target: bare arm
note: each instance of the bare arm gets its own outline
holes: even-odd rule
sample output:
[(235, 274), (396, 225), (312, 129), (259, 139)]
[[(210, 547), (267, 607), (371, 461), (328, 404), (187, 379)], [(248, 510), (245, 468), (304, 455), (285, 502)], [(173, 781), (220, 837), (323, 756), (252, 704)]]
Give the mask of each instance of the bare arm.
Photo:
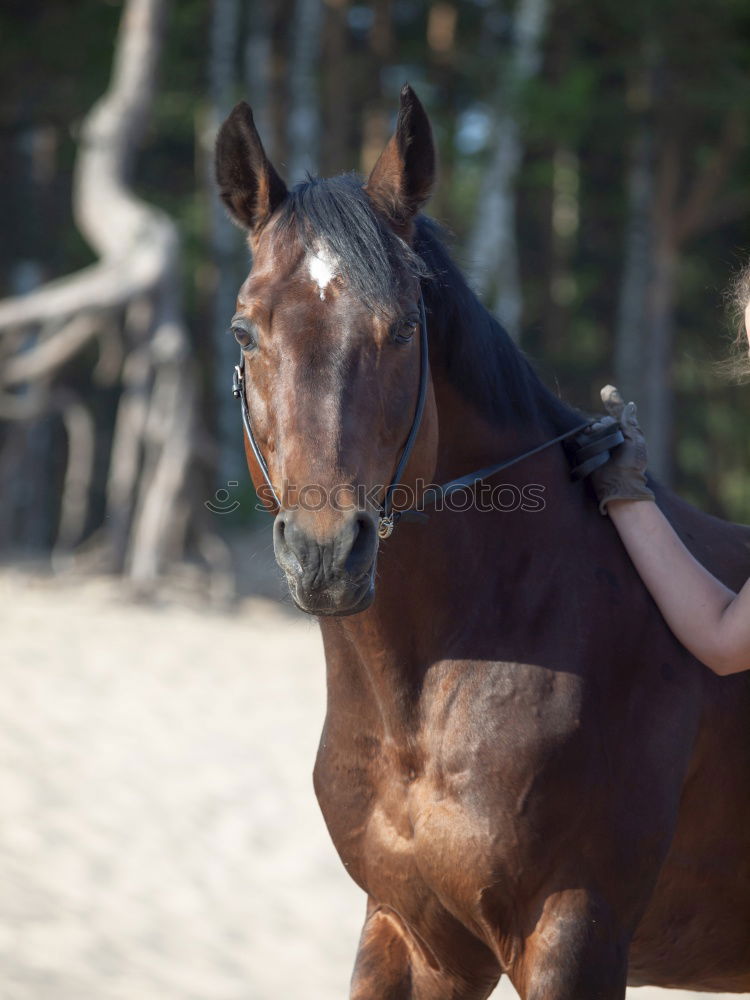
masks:
[(726, 675), (750, 668), (750, 580), (737, 595), (724, 585), (696, 560), (684, 545), (656, 503), (611, 498), (607, 505), (607, 510), (636, 568), (674, 634), (691, 653), (717, 674)]

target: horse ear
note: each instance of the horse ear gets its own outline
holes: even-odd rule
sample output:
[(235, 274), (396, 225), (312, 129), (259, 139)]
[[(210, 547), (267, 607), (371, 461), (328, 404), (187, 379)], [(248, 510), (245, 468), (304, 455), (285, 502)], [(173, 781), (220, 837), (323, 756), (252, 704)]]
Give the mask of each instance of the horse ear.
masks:
[(374, 167), (364, 188), (375, 206), (384, 213), (400, 235), (408, 234), (412, 219), (431, 195), (436, 176), (436, 155), (430, 122), (423, 106), (410, 86), (406, 83), (400, 93), (400, 107), (396, 130)]
[(255, 234), (262, 228), (287, 195), (287, 188), (267, 157), (256, 129), (251, 108), (247, 103), (243, 102), (236, 105), (219, 130), (216, 144), (215, 159), (216, 177), (221, 197), (231, 216), (240, 225)]

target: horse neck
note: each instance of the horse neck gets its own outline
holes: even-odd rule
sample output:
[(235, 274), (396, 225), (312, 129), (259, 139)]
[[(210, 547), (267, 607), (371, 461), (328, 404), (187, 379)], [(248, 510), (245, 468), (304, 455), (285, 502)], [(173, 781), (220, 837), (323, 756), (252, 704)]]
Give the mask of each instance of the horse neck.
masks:
[(445, 374), (436, 370), (433, 380), (438, 416), (439, 444), (435, 477), (440, 483), (481, 468), (514, 458), (556, 434), (550, 423), (536, 413), (524, 420), (497, 422), (489, 420), (481, 414), (469, 397), (456, 389)]
[[(576, 424), (576, 415), (552, 397), (533, 372), (527, 361), (503, 329), (498, 326), (459, 278), (449, 292), (443, 289), (444, 301), (432, 303), (430, 336), (431, 368), (438, 418), (439, 447), (435, 478), (441, 482), (516, 457), (561, 433), (560, 421)], [(520, 471), (526, 477), (530, 471), (525, 464)]]
[[(383, 728), (401, 745), (409, 744), (408, 734), (413, 731), (419, 698), (429, 664), (448, 654), (451, 630), (467, 629), (467, 622), (487, 615), (481, 601), (483, 584), (499, 572), (513, 573), (514, 564), (523, 559), (528, 540), (509, 530), (502, 513), (471, 511), (445, 516), (432, 513), (426, 526), (402, 522), (391, 539), (383, 543), (379, 557), (375, 601), (369, 610), (349, 618), (320, 620), (328, 664), (329, 704), (356, 702), (358, 714), (371, 716), (372, 727)], [(439, 423), (439, 448), (435, 479), (439, 483), (518, 455), (560, 432), (541, 417), (499, 426), (485, 419), (465, 395), (457, 391), (439, 366), (433, 366), (433, 380)], [(560, 446), (502, 473), (501, 482), (520, 487), (530, 482), (550, 482), (561, 518), (565, 518), (567, 467)], [(555, 542), (549, 538), (545, 544), (551, 549)]]

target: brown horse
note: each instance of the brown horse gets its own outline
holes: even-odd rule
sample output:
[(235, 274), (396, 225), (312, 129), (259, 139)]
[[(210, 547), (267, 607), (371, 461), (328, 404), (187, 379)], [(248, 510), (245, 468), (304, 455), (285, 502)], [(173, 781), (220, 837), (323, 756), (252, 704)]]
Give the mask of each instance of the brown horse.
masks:
[[(397, 129), (365, 184), (353, 177), (309, 181), (289, 191), (264, 154), (249, 107), (239, 104), (222, 127), (216, 149), (220, 191), (233, 217), (248, 230), (254, 265), (240, 291), (233, 330), (242, 348), (248, 423), (274, 491), (264, 493), (269, 508), (280, 502), (274, 528), (276, 555), (297, 606), (320, 617), (327, 663), (328, 709), (313, 779), (320, 805), (342, 862), (369, 899), (350, 994), (358, 1000), (477, 1000), (488, 996), (504, 972), (525, 1000), (612, 1000), (623, 997), (627, 983), (737, 992), (750, 990), (750, 674), (717, 679), (676, 642), (637, 576), (609, 520), (601, 517), (585, 485), (571, 483), (563, 449), (557, 445), (506, 470), (492, 497), (431, 509), (424, 523), (401, 522), (388, 540), (379, 540), (377, 515), (413, 423), (427, 338), (418, 312), (421, 287), (429, 325), (429, 357), (424, 413), (401, 483), (419, 493), (418, 480), (439, 482), (522, 452), (573, 428), (582, 418), (547, 391), (499, 325), (477, 301), (448, 255), (436, 226), (418, 214), (434, 186), (435, 157), (429, 121), (412, 90), (403, 90)], [(750, 576), (750, 531), (705, 516), (660, 489), (659, 502), (696, 556), (731, 587)], [(263, 471), (248, 442), (246, 452), (255, 485), (264, 487)]]

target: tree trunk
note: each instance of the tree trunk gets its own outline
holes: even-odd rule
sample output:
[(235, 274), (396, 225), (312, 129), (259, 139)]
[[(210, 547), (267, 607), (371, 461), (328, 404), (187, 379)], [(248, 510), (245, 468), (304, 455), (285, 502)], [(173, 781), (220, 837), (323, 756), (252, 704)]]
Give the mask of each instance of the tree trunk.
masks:
[(322, 0), (297, 0), (293, 24), (292, 49), (289, 82), (291, 104), (288, 125), (289, 163), (288, 179), (292, 184), (304, 180), (306, 173), (315, 174), (318, 169), (318, 150), (320, 131), (318, 90), (315, 64), (319, 62), (322, 21)]
[(643, 422), (648, 441), (650, 469), (668, 486), (672, 480), (672, 459), (671, 438), (673, 414), (673, 395), (672, 366), (676, 270), (678, 253), (678, 242), (676, 237), (677, 201), (680, 179), (681, 151), (675, 138), (667, 136), (662, 140), (652, 206), (653, 255), (647, 299), (644, 390), (641, 404)]
[(351, 118), (352, 87), (347, 19), (349, 0), (325, 0), (325, 17), (323, 33), (323, 60), (325, 67), (322, 83), (323, 99), (323, 126), (326, 140), (321, 152), (321, 172), (326, 176), (339, 172), (348, 165), (349, 145)]
[(209, 86), (210, 104), (204, 149), (210, 221), (209, 246), (213, 272), (211, 321), (213, 345), (211, 360), (213, 372), (213, 412), (215, 416), (214, 430), (217, 440), (216, 474), (218, 486), (225, 487), (228, 482), (239, 480), (242, 451), (242, 440), (235, 401), (228, 389), (233, 368), (237, 361), (238, 348), (228, 332), (240, 282), (238, 264), (240, 242), (238, 230), (232, 225), (218, 195), (214, 174), (214, 144), (219, 127), (234, 103), (236, 79), (237, 41), (239, 34), (239, 0), (214, 0), (209, 63)]
[(516, 233), (516, 202), (515, 181), (524, 152), (515, 106), (520, 89), (538, 73), (540, 58), (540, 43), (548, 11), (548, 0), (519, 0), (514, 17), (513, 38), (508, 67), (501, 77), (495, 102), (497, 115), (493, 131), (491, 158), (480, 188), (476, 221), (468, 243), (471, 283), (482, 299), (493, 295), (494, 310), (514, 338), (519, 339), (522, 311), (522, 297)]
[(633, 143), (627, 178), (627, 200), (628, 210), (625, 235), (624, 256), (616, 325), (614, 367), (616, 384), (627, 399), (639, 398), (648, 346), (647, 329), (647, 300), (654, 258), (652, 209), (654, 194), (654, 159), (652, 125), (644, 120), (640, 124)]
[(274, 61), (270, 0), (257, 0), (249, 6), (249, 21), (244, 51), (244, 74), (247, 97), (252, 107), (255, 123), (270, 159), (274, 161), (277, 155), (275, 131), (271, 111), (271, 91), (274, 86)]
[(625, 398), (634, 398), (639, 406), (639, 416), (648, 440), (649, 467), (668, 486), (673, 478), (672, 432), (674, 413), (673, 360), (677, 269), (681, 249), (691, 237), (747, 209), (733, 194), (722, 194), (726, 177), (744, 141), (744, 117), (734, 109), (727, 112), (719, 141), (710, 157), (702, 160), (687, 184), (686, 167), (692, 162), (691, 137), (674, 121), (665, 103), (670, 93), (665, 65), (653, 40), (644, 40), (642, 67), (631, 88), (641, 102), (641, 118), (632, 149), (627, 181), (628, 205), (623, 272), (620, 289), (615, 352), (615, 378)]
[[(110, 327), (113, 317), (125, 314), (123, 384), (110, 453), (104, 530), (106, 565), (116, 571), (125, 568), (140, 585), (149, 586), (165, 566), (167, 554), (179, 550), (170, 514), (177, 507), (188, 463), (193, 417), (192, 373), (187, 362), (188, 343), (181, 315), (178, 236), (174, 225), (162, 212), (137, 198), (129, 186), (135, 155), (145, 131), (153, 102), (167, 6), (166, 0), (127, 0), (122, 13), (109, 89), (84, 119), (74, 178), (74, 216), (80, 230), (99, 255), (99, 262), (69, 277), (0, 303), (0, 344), (12, 346), (14, 329), (41, 330), (42, 335), (24, 357), (9, 358), (0, 375), (0, 414), (26, 420), (64, 404), (64, 423), (71, 435), (68, 451), (77, 466), (68, 470), (59, 539), (67, 544), (82, 522), (90, 428), (82, 410), (54, 384), (62, 364), (93, 337)], [(20, 377), (35, 390), (19, 409), (17, 393), (6, 392)]]
[(367, 51), (363, 52), (360, 70), (362, 117), (362, 131), (359, 158), (359, 168), (364, 177), (369, 174), (390, 137), (392, 129), (391, 117), (393, 105), (391, 99), (383, 93), (382, 80), (384, 67), (397, 59), (394, 50), (393, 0), (374, 0), (371, 6), (372, 21), (368, 34)]

